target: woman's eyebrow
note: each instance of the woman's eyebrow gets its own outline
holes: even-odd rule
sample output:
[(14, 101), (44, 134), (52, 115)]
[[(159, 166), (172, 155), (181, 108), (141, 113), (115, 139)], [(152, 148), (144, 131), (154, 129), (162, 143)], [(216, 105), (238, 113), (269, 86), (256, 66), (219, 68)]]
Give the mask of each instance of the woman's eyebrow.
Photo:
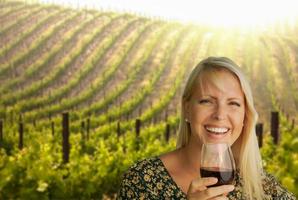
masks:
[(228, 100), (234, 100), (243, 101), (243, 98), (239, 97), (230, 97), (232, 98), (228, 98)]
[(207, 97), (216, 99), (217, 98), (211, 95), (201, 95), (198, 97), (202, 98), (206, 98)]
[[(227, 100), (231, 101), (229, 100), (236, 100), (241, 101), (245, 100), (241, 97), (231, 97), (227, 99)], [(217, 97), (210, 95), (205, 94), (207, 95), (202, 95), (198, 96), (201, 98), (205, 98), (208, 97), (213, 99), (217, 99)]]

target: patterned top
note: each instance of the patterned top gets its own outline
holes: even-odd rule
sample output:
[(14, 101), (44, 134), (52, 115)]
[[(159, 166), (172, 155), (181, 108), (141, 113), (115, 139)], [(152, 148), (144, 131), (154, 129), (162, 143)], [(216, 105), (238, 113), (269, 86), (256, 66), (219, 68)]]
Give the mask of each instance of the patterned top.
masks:
[[(135, 164), (124, 174), (122, 183), (117, 198), (118, 200), (127, 199), (146, 199), (183, 200), (187, 200), (186, 195), (178, 186), (174, 181), (158, 156), (152, 158), (146, 159)], [(296, 200), (295, 196), (280, 185), (277, 181), (272, 175), (266, 174), (266, 177), (264, 179), (264, 188), (265, 194), (269, 197), (265, 199), (272, 200), (276, 199), (281, 200)], [(236, 183), (234, 191), (230, 192), (228, 196), (229, 200), (244, 200), (246, 199), (242, 191), (241, 186), (241, 179), (238, 172), (236, 175)]]

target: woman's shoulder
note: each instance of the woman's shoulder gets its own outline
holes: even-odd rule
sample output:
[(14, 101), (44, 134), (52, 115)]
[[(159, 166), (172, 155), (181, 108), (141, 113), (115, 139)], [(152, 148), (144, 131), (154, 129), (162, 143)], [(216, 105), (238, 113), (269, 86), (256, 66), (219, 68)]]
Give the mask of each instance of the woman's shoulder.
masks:
[(138, 161), (129, 168), (126, 173), (131, 175), (131, 173), (135, 174), (139, 174), (139, 175), (144, 173), (149, 174), (147, 173), (151, 174), (153, 173), (151, 172), (158, 173), (169, 175), (168, 172), (168, 170), (174, 168), (173, 165), (176, 156), (177, 150), (174, 151), (165, 153), (161, 155), (148, 158)]
[(284, 199), (291, 200), (295, 200), (296, 198), (293, 193), (289, 192), (286, 188), (282, 186), (275, 176), (265, 171), (263, 173), (263, 186), (265, 194), (269, 196), (273, 199), (279, 199), (283, 200)]
[(156, 157), (151, 157), (153, 158), (149, 158), (138, 161), (134, 164), (129, 167), (129, 168), (123, 175), (120, 189), (118, 193), (117, 198), (118, 200), (125, 199), (139, 199), (148, 197), (147, 187), (146, 182), (154, 176), (155, 172), (155, 167), (159, 165), (158, 162), (158, 158)]
[(152, 183), (150, 184), (155, 184), (160, 181), (158, 180), (168, 181), (171, 179), (168, 175), (168, 173), (160, 158), (158, 157), (151, 157), (136, 162), (135, 164), (131, 165), (127, 171), (123, 174), (123, 181), (125, 182), (129, 182), (135, 184), (145, 184)]
[(129, 167), (130, 168), (126, 171), (125, 175), (130, 174), (130, 175), (133, 174), (141, 175), (142, 174), (147, 173), (151, 174), (151, 170), (152, 172), (157, 170), (162, 171), (164, 170), (161, 160), (157, 157), (151, 157), (149, 158), (143, 159), (139, 161), (138, 161)]
[(124, 199), (165, 199), (175, 197), (180, 197), (177, 199), (183, 199), (183, 193), (177, 187), (173, 182), (162, 162), (159, 157), (152, 157), (150, 158), (144, 159), (135, 163), (124, 173), (117, 199), (119, 200)]

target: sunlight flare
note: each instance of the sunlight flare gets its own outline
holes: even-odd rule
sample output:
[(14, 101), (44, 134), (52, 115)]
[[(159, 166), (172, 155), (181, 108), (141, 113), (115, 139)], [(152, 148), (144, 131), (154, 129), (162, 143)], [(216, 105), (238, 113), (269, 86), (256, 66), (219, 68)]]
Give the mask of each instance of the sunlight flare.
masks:
[(266, 0), (259, 1), (247, 0), (225, 0), (227, 1), (215, 0), (204, 1), (196, 0), (187, 0), (181, 1), (165, 0), (161, 1), (157, 0), (146, 1), (132, 0), (87, 0), (83, 1), (77, 0), (42, 0), (42, 2), (49, 3), (56, 3), (77, 8), (92, 8), (134, 13), (146, 16), (155, 17), (159, 17), (166, 20), (175, 20), (183, 22), (189, 22), (199, 24), (205, 24), (219, 26), (244, 26), (267, 25), (280, 20), (294, 20), (297, 16), (295, 1), (289, 0), (278, 1)]

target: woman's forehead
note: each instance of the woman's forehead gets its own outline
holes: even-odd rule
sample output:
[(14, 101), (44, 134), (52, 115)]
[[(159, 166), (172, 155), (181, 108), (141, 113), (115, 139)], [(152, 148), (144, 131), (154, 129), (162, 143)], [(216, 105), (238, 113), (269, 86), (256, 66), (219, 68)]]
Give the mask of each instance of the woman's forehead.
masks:
[(237, 76), (231, 72), (227, 70), (212, 70), (214, 71), (209, 71), (203, 72), (197, 77), (194, 88), (193, 93), (199, 93), (199, 95), (207, 95), (211, 93), (217, 92), (218, 93), (223, 93), (232, 97), (242, 97), (244, 96), (239, 80)]

